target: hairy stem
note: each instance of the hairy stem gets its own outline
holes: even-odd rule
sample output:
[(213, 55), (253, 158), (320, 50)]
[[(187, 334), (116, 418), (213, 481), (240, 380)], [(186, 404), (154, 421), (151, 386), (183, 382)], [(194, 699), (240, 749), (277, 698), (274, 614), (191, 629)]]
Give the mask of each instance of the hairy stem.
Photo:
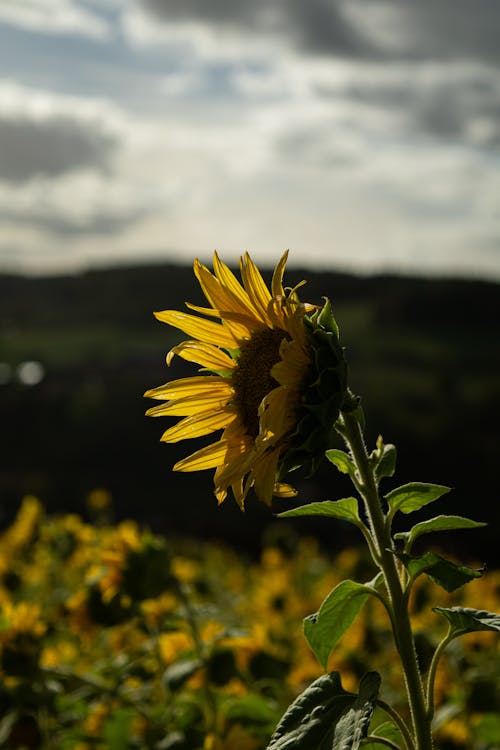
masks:
[(450, 625), (447, 634), (438, 645), (434, 653), (429, 670), (427, 682), (427, 713), (430, 721), (432, 720), (434, 713), (434, 686), (437, 669), (441, 655), (446, 647), (454, 638), (456, 634), (452, 634)]
[(419, 670), (413, 635), (406, 601), (397, 567), (392, 542), (379, 496), (377, 482), (372, 464), (367, 453), (360, 424), (355, 412), (344, 412), (341, 416), (339, 430), (349, 448), (358, 473), (358, 488), (363, 499), (368, 520), (372, 534), (376, 556), (374, 560), (384, 575), (387, 590), (393, 613), (392, 622), (394, 639), (402, 664), (412, 721), (416, 750), (432, 750), (433, 746), (430, 722), (427, 711), (421, 674)]
[(415, 745), (412, 737), (404, 719), (400, 715), (391, 705), (382, 700), (378, 699), (377, 702), (377, 706), (386, 712), (399, 729), (402, 735), (406, 750), (415, 750)]

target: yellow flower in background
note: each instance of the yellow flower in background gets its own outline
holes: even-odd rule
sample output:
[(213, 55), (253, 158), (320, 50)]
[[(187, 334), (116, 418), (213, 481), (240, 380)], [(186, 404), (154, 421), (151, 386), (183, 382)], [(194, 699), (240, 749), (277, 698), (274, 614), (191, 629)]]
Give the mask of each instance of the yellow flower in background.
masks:
[[(176, 471), (193, 471), (215, 468), (215, 494), (220, 504), (225, 498), (230, 487), (241, 509), (252, 485), (259, 499), (270, 505), (273, 495), (287, 498), (296, 494), (291, 486), (280, 481), (281, 475), (309, 459), (313, 460), (329, 446), (323, 423), (325, 414), (329, 421), (328, 434), (338, 413), (345, 389), (345, 370), (335, 325), (326, 331), (333, 318), (326, 302), (321, 321), (316, 306), (299, 302), (296, 289), (285, 289), (282, 282), (288, 253), (282, 256), (274, 271), (270, 291), (248, 253), (240, 260), (241, 284), (215, 252), (213, 274), (196, 259), (194, 271), (210, 307), (204, 308), (186, 303), (198, 316), (172, 310), (154, 313), (159, 320), (179, 329), (193, 338), (176, 345), (167, 355), (167, 365), (176, 355), (201, 366), (201, 370), (209, 374), (175, 380), (146, 392), (145, 396), (167, 402), (148, 410), (148, 415), (183, 417), (163, 434), (162, 441), (171, 442), (203, 436), (223, 429), (221, 438), (174, 465)], [(318, 330), (331, 336), (329, 341), (313, 338)], [(330, 375), (335, 369), (334, 379), (324, 376), (324, 371)], [(220, 322), (201, 317), (218, 318)], [(331, 408), (333, 395), (336, 407)]]
[(47, 628), (46, 623), (43, 621), (40, 606), (36, 603), (22, 601), (18, 603), (6, 602), (1, 613), (0, 626), (0, 644), (13, 640), (18, 636), (28, 635), (38, 638), (44, 635)]

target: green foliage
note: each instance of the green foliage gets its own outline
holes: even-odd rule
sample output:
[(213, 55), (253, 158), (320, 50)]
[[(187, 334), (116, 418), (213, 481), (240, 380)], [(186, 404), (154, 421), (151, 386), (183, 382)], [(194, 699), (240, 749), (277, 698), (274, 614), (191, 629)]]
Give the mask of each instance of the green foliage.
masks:
[(355, 468), (354, 464), (349, 456), (346, 452), (339, 449), (329, 449), (325, 454), (328, 460), (335, 465), (340, 472), (354, 476), (355, 472)]
[(451, 634), (455, 636), (462, 635), (468, 633), (482, 631), (490, 631), (500, 633), (500, 614), (490, 612), (471, 608), (459, 607), (446, 608), (440, 607), (434, 607), (433, 610), (442, 615), (449, 621), (451, 628)]
[(437, 584), (450, 593), (465, 584), (482, 576), (484, 569), (476, 570), (466, 566), (456, 564), (433, 552), (428, 552), (419, 557), (412, 557), (404, 553), (398, 555), (404, 564), (410, 574), (412, 580), (415, 580), (420, 574), (425, 573)]
[(375, 587), (380, 580), (379, 576), (368, 584), (360, 584), (350, 580), (343, 581), (331, 591), (316, 614), (311, 615), (304, 620), (304, 634), (311, 648), (322, 666), (326, 669), (329, 656), (337, 643), (347, 630), (361, 609), (368, 597), (373, 594)]
[(391, 516), (398, 511), (408, 514), (419, 510), (428, 504), (438, 499), (445, 494), (450, 491), (450, 488), (440, 485), (418, 482), (412, 482), (396, 488), (384, 496), (388, 503)]
[(329, 501), (315, 502), (280, 513), (278, 517), (318, 516), (322, 516), (351, 522), (357, 525), (361, 522), (358, 513), (358, 501), (353, 497), (341, 499), (337, 501)]
[(395, 473), (397, 454), (397, 448), (392, 444), (386, 444), (384, 445), (381, 440), (377, 443), (377, 447), (382, 449), (381, 455), (377, 458), (375, 466), (375, 475), (378, 481), (386, 477), (392, 477)]
[(488, 525), (483, 522), (477, 522), (470, 519), (459, 516), (447, 515), (441, 515), (419, 523), (414, 526), (407, 532), (400, 532), (395, 534), (393, 538), (405, 540), (405, 550), (408, 552), (415, 541), (419, 536), (433, 532), (441, 531), (465, 529), (479, 528)]
[(310, 685), (295, 701), (288, 709), (275, 731), (266, 750), (346, 750), (357, 750), (362, 740), (366, 735), (378, 694), (380, 678), (376, 672), (366, 674), (361, 681), (358, 695), (346, 692), (342, 687), (340, 676), (336, 671), (321, 677)]

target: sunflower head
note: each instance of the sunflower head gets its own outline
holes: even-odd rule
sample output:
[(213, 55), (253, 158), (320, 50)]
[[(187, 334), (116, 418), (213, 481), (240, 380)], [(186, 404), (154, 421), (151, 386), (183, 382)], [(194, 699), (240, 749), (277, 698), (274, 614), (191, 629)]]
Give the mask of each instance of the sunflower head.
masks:
[(313, 471), (331, 442), (331, 434), (347, 391), (345, 361), (329, 301), (325, 298), (321, 307), (301, 302), (297, 292), (302, 283), (292, 289), (282, 287), (287, 256), (286, 252), (274, 269), (270, 290), (248, 254), (240, 259), (241, 284), (215, 252), (212, 273), (196, 259), (194, 271), (209, 305), (206, 309), (186, 303), (196, 315), (170, 310), (154, 313), (159, 320), (180, 329), (191, 338), (175, 346), (167, 355), (167, 365), (177, 355), (200, 366), (201, 375), (172, 381), (146, 392), (146, 396), (164, 402), (148, 410), (148, 415), (183, 417), (163, 434), (162, 441), (171, 442), (208, 435), (222, 429), (218, 439), (177, 463), (173, 470), (190, 471), (214, 468), (215, 495), (221, 503), (230, 489), (242, 509), (249, 490), (253, 486), (258, 498), (270, 505), (273, 496), (290, 497), (297, 493), (284, 480), (289, 471), (305, 464)]

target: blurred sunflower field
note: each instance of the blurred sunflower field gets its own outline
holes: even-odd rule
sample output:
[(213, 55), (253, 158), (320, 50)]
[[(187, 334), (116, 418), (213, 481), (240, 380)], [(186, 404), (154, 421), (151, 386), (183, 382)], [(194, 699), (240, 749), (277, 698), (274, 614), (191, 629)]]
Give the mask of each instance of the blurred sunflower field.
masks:
[[(348, 547), (331, 558), (313, 540), (284, 533), (263, 547), (259, 559), (250, 559), (224, 546), (155, 535), (133, 521), (109, 522), (107, 494), (98, 490), (91, 496), (92, 524), (75, 515), (48, 516), (37, 498), (26, 496), (12, 525), (1, 534), (0, 546), (0, 747), (8, 749), (76, 750), (138, 748), (157, 750), (258, 750), (265, 748), (276, 724), (294, 697), (323, 672), (302, 635), (302, 619), (317, 609), (332, 587), (346, 578), (363, 579), (371, 574), (362, 552)], [(441, 750), (498, 750), (500, 746), (500, 653), (495, 633), (476, 633), (451, 643), (437, 677), (437, 747)], [(331, 656), (329, 669), (341, 672), (344, 689), (354, 690), (369, 666), (383, 673), (383, 698), (404, 708), (404, 688), (392, 648), (387, 618), (381, 605), (371, 599)], [(422, 576), (415, 586), (411, 605), (421, 664), (426, 665), (442, 633), (443, 623), (431, 607), (459, 605), (495, 610), (500, 592), (500, 571), (491, 570), (473, 584), (447, 596)]]

